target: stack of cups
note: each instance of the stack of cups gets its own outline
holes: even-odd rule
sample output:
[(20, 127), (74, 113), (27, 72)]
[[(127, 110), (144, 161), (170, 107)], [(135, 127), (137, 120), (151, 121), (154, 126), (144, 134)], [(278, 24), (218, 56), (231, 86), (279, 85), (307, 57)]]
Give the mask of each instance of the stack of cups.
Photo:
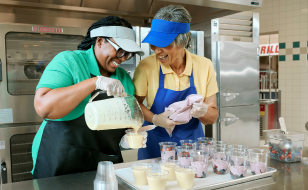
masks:
[(177, 181), (179, 187), (183, 189), (191, 189), (193, 187), (194, 181), (194, 177), (196, 172), (196, 168), (191, 166), (185, 166), (179, 165), (175, 167), (174, 168), (175, 172)]
[(153, 165), (149, 163), (133, 163), (131, 167), (132, 169), (135, 182), (136, 185), (148, 185), (148, 182), (147, 177), (145, 172), (153, 167)]
[(169, 172), (165, 170), (159, 169), (150, 169), (145, 172), (149, 186), (149, 189), (152, 190), (165, 190), (167, 178)]
[(178, 160), (179, 161), (181, 165), (186, 166), (190, 166), (192, 161), (192, 153), (193, 147), (189, 145), (181, 145), (183, 146), (178, 146), (176, 147)]
[(162, 161), (173, 160), (175, 159), (175, 151), (177, 143), (173, 142), (161, 142), (160, 144), (159, 142), (161, 153), (161, 159)]
[(195, 167), (196, 169), (195, 179), (196, 178), (205, 178), (206, 176), (208, 166), (209, 156), (208, 152), (207, 152), (203, 150), (193, 150), (192, 152), (193, 156), (193, 160), (191, 164), (191, 166)]
[(215, 145), (211, 148), (210, 149), (210, 156), (211, 154), (213, 170), (215, 174), (226, 174), (228, 169), (229, 160), (228, 151), (227, 153), (228, 149), (225, 146)]
[(230, 174), (232, 179), (237, 179), (245, 177), (247, 173), (247, 159), (246, 152), (242, 151), (230, 151), (229, 154), (230, 170)]
[(118, 190), (118, 183), (114, 173), (114, 170), (113, 163), (109, 161), (104, 161), (98, 163), (97, 173), (94, 182), (94, 190)]
[(269, 153), (269, 151), (264, 149), (252, 148), (254, 149), (248, 149), (247, 151), (249, 155), (249, 159), (250, 163), (251, 172), (253, 175), (258, 174), (259, 174), (263, 173), (267, 171), (267, 164)]

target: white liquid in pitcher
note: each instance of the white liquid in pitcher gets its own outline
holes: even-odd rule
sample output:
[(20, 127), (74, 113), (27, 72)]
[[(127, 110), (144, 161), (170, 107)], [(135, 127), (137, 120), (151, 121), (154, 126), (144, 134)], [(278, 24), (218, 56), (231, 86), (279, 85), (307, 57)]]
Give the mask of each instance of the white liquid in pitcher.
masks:
[[(143, 122), (143, 118), (142, 113), (135, 111), (130, 108), (136, 106), (132, 101), (136, 101), (129, 98), (128, 103), (124, 97), (120, 98), (114, 98), (88, 103), (85, 109), (85, 119), (88, 126), (91, 130), (106, 130), (110, 129), (129, 128), (134, 128), (136, 132), (141, 127)], [(129, 104), (134, 104), (130, 106)]]

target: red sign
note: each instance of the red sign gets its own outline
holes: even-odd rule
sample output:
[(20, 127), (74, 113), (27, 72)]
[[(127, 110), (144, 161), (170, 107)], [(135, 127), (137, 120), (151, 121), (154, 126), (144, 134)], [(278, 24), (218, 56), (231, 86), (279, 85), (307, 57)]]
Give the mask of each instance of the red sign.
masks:
[(259, 45), (259, 51), (260, 51), (259, 55), (262, 56), (275, 55), (279, 55), (279, 44), (277, 43), (273, 44), (265, 44)]
[(50, 33), (63, 33), (63, 28), (59, 28), (47, 27), (32, 27), (32, 31), (35, 32)]
[(260, 116), (264, 116), (265, 114), (265, 105), (260, 105)]

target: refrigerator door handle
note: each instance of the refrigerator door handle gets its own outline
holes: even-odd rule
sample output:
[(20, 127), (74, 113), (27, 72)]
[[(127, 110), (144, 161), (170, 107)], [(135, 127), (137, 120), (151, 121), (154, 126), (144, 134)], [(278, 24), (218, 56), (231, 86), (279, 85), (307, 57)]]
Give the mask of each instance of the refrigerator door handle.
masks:
[(224, 93), (221, 95), (226, 96), (226, 101), (229, 101), (236, 98), (237, 95), (238, 97), (239, 93)]
[(234, 117), (236, 118), (222, 118), (221, 120), (222, 122), (227, 121), (234, 121), (239, 120), (239, 117)]

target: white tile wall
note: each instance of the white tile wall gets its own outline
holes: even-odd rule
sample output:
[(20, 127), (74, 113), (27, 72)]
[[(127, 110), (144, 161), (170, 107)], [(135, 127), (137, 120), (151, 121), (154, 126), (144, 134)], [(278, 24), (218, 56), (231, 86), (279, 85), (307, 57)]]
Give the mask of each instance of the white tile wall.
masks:
[[(293, 61), (293, 55), (286, 55), (286, 61), (279, 61), (279, 88), (282, 92), (281, 113), (285, 119), (288, 130), (296, 130), (304, 132), (308, 132), (305, 128), (305, 124), (308, 120), (308, 71), (307, 54), (301, 54), (300, 57), (300, 61)], [(300, 41), (300, 47), (307, 47), (308, 35), (308, 0), (264, 0), (262, 8), (254, 10), (260, 13), (260, 33), (275, 32), (279, 32), (279, 43), (286, 43), (286, 48), (293, 48), (293, 42)], [(300, 55), (299, 48), (293, 49), (293, 53)], [(285, 55), (286, 50), (280, 50), (280, 55)], [(306, 139), (305, 146), (308, 146), (308, 139)]]

